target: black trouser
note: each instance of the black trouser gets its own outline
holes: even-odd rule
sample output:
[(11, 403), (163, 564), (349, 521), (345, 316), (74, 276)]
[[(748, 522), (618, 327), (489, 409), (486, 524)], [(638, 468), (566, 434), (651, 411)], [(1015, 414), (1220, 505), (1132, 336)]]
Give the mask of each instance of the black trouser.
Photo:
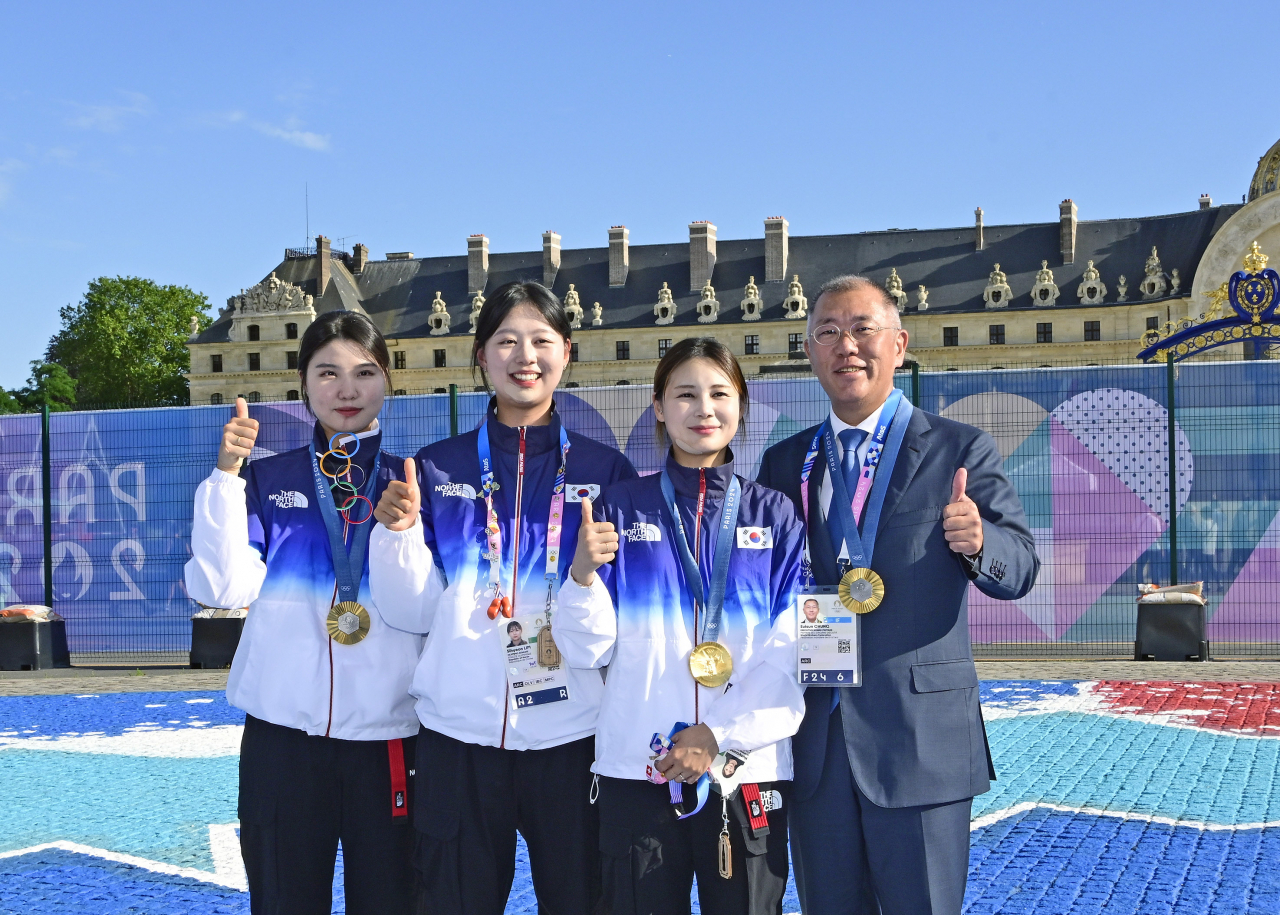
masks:
[(517, 830), (525, 838), (539, 911), (552, 915), (591, 915), (599, 898), (598, 816), (590, 801), (595, 738), (587, 738), (542, 750), (510, 750), (465, 743), (424, 728), (418, 736), (415, 825), (419, 833), (416, 860), (423, 888), (423, 911), (435, 915), (503, 915), (514, 877)]
[(246, 716), (240, 761), (239, 815), (241, 848), (248, 878), (252, 915), (327, 915), (331, 910), (335, 861), (339, 840), (343, 849), (346, 910), (351, 915), (394, 915), (416, 911), (412, 861), (413, 839), (410, 798), (393, 796), (393, 771), (402, 759), (405, 777), (413, 766), (415, 737), (392, 741), (354, 741), (315, 736)]
[[(767, 812), (768, 827), (758, 833), (751, 828), (741, 789), (728, 801), (730, 843), (732, 851), (732, 878), (720, 876), (718, 855), (719, 837), (723, 826), (721, 797), (713, 790), (701, 812), (677, 822), (667, 787), (643, 781), (600, 777), (599, 797), (605, 912), (611, 915), (673, 915), (690, 912), (692, 883), (696, 873), (702, 915), (780, 915), (788, 874), (786, 806)], [(760, 792), (774, 790), (785, 796), (790, 782), (760, 783)], [(684, 785), (686, 804), (693, 803), (694, 786)]]

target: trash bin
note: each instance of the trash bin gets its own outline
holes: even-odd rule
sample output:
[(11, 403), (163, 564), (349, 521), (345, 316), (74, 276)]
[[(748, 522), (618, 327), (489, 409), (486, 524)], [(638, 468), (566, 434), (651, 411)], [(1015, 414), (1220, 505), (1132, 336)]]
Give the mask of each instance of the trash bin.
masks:
[(1148, 585), (1139, 597), (1134, 655), (1135, 661), (1209, 661), (1210, 647), (1206, 637), (1206, 623), (1204, 602), (1201, 592), (1201, 582), (1189, 585), (1160, 588)]
[(46, 621), (26, 620), (0, 623), (0, 670), (12, 671), (39, 670), (71, 667), (64, 619)]
[(203, 618), (192, 618), (192, 638), (190, 656), (190, 667), (196, 669), (221, 669), (231, 666), (245, 622), (245, 617)]

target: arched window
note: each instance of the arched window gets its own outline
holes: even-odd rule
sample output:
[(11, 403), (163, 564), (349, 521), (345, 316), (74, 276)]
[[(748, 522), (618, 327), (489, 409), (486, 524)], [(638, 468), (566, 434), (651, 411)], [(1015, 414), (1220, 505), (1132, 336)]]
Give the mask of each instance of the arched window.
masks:
[(289, 389), (286, 394), (286, 401), (298, 401), (300, 398), (299, 391), (295, 389)]
[(261, 393), (257, 391), (251, 391), (244, 397), (248, 403), (257, 403), (261, 402)]
[(221, 393), (215, 393), (210, 396), (210, 403), (213, 405), (219, 405), (223, 403), (223, 397)]
[(260, 325), (252, 324), (247, 326), (248, 338), (249, 342), (255, 342), (260, 340)]
[(447, 388), (441, 387), (437, 387), (433, 389), (433, 393), (438, 394), (443, 394), (447, 393)]

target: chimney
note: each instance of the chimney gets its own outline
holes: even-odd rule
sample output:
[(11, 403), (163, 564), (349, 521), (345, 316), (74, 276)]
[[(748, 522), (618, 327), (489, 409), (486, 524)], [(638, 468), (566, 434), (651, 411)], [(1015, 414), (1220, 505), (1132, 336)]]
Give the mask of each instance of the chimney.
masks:
[(625, 286), (629, 270), (629, 232), (626, 226), (611, 226), (608, 233), (609, 243), (609, 283), (611, 287)]
[(319, 234), (316, 238), (317, 276), (315, 297), (318, 299), (324, 295), (329, 283), (331, 273), (330, 240)]
[(549, 230), (543, 233), (543, 285), (549, 289), (553, 287), (561, 262), (561, 237), (558, 233)]
[(363, 244), (358, 243), (353, 246), (353, 251), (351, 259), (351, 265), (352, 273), (357, 275), (361, 273), (367, 264), (369, 259), (367, 246)]
[(765, 282), (783, 282), (786, 278), (789, 252), (788, 222), (784, 217), (776, 216), (765, 219)]
[(1199, 196), (1199, 209), (1203, 210), (1210, 209), (1213, 205), (1211, 196), (1206, 193)]
[(487, 283), (489, 261), (488, 238), (482, 234), (473, 234), (468, 239), (468, 290), (471, 295), (482, 293)]
[(690, 289), (695, 292), (699, 291), (710, 282), (716, 261), (716, 227), (708, 221), (701, 220), (689, 223), (690, 265)]
[(1071, 199), (1066, 199), (1060, 203), (1061, 249), (1064, 264), (1072, 264), (1074, 260), (1076, 244), (1077, 214), (1077, 207)]
[(981, 207), (975, 208), (975, 251), (982, 251), (985, 246), (983, 230), (983, 211)]

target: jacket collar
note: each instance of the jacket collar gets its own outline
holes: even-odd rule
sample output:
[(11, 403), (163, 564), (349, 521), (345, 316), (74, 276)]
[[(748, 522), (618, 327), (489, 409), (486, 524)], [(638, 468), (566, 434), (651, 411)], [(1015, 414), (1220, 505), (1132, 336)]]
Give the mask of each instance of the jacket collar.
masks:
[[(551, 422), (543, 425), (525, 427), (525, 444), (526, 456), (556, 451), (559, 445), (559, 430), (560, 418), (553, 400)], [(486, 419), (491, 447), (495, 450), (512, 454), (519, 453), (519, 427), (506, 426), (498, 421), (496, 415), (496, 398), (490, 398)]]
[(702, 470), (680, 466), (669, 451), (666, 459), (665, 468), (672, 481), (677, 496), (696, 499), (700, 489), (700, 473), (705, 475), (707, 497), (712, 500), (722, 499), (728, 489), (729, 481), (734, 474), (734, 465), (732, 449), (727, 449), (727, 462), (718, 466)]

